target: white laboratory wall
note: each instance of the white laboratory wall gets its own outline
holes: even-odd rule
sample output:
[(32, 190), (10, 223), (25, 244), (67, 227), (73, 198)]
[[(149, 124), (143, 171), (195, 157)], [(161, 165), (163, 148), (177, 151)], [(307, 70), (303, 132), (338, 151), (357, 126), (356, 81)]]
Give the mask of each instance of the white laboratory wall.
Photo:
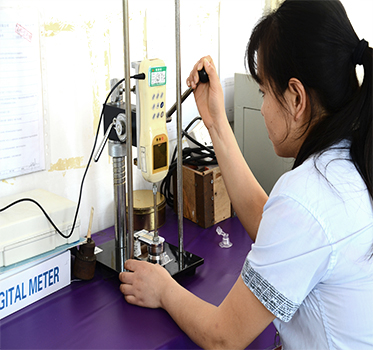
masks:
[(238, 72), (245, 73), (245, 67), (244, 60), (246, 47), (253, 28), (262, 15), (265, 5), (265, 1), (228, 0), (220, 2), (220, 31), (218, 68), (225, 95), (225, 104), (228, 120), (233, 121), (234, 107), (234, 74)]
[[(39, 14), (43, 92), (43, 106), (46, 170), (0, 181), (0, 197), (40, 188), (47, 190), (77, 202), (82, 177), (90, 155), (102, 105), (109, 90), (110, 78), (123, 78), (123, 51), (122, 0), (0, 0), (0, 7), (9, 7), (14, 9), (35, 8)], [(232, 80), (235, 72), (244, 70), (243, 58), (245, 46), (254, 23), (261, 16), (264, 0), (247, 1), (233, 0), (181, 0), (181, 46), (182, 90), (187, 89), (185, 81), (196, 60), (205, 55), (211, 55), (218, 65), (221, 78), (227, 93), (226, 105), (233, 105), (233, 89)], [(129, 0), (130, 24), (130, 55), (132, 61), (158, 57), (163, 59), (168, 67), (167, 106), (171, 106), (176, 101), (175, 61), (174, 0)], [(96, 208), (92, 231), (97, 231), (113, 225), (112, 165), (105, 149), (99, 162), (91, 164), (85, 182), (80, 210), (81, 234), (86, 235), (91, 206)], [(184, 125), (198, 114), (191, 96), (183, 105), (183, 117)], [(135, 169), (134, 189), (151, 188)], [(176, 137), (174, 120), (169, 126), (170, 138)], [(103, 138), (100, 131), (99, 141)], [(132, 95), (132, 104), (136, 98)]]

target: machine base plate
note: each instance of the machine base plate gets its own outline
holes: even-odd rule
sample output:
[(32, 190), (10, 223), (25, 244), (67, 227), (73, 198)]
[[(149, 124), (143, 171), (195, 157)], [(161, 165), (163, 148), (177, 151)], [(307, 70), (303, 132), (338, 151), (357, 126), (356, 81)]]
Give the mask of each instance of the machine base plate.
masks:
[[(185, 275), (194, 275), (196, 268), (204, 263), (204, 259), (198, 256), (188, 252), (184, 250), (184, 260), (180, 270), (179, 263), (179, 251), (177, 247), (164, 241), (164, 250), (168, 255), (171, 261), (167, 263), (164, 267), (174, 278), (178, 276)], [(99, 244), (99, 248), (104, 250), (96, 255), (97, 261), (103, 265), (119, 273), (123, 271), (123, 254), (115, 245), (115, 240), (111, 240), (100, 245)]]

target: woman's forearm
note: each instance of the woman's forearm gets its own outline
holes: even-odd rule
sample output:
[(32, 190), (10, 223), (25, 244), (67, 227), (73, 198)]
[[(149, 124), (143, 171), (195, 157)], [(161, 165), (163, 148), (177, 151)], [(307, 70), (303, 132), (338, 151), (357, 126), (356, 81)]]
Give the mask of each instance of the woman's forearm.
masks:
[(169, 280), (168, 288), (164, 290), (161, 300), (162, 307), (166, 310), (183, 331), (197, 344), (203, 348), (208, 349), (239, 349), (248, 346), (268, 325), (275, 318), (259, 301), (251, 292), (243, 282), (242, 278), (238, 277), (237, 281), (230, 292), (221, 304), (217, 307), (199, 298), (188, 291), (174, 281)]
[[(187, 85), (195, 89), (194, 94), (196, 103), (200, 114), (210, 134), (218, 161), (228, 193), (232, 202), (234, 209), (243, 225), (253, 240), (255, 240), (264, 205), (268, 198), (265, 192), (255, 178), (248, 166), (239, 148), (236, 140), (227, 118), (225, 111), (223, 90), (214, 64), (210, 56), (206, 56), (199, 61), (194, 67), (187, 81)], [(199, 80), (197, 71), (204, 67), (209, 77), (209, 84), (198, 84)]]
[(209, 128), (210, 135), (213, 142), (214, 148), (227, 190), (236, 213), (251, 238), (255, 241), (256, 235), (262, 215), (264, 205), (269, 198), (254, 176), (246, 162), (240, 150), (235, 137), (226, 117), (222, 117), (219, 122)]
[(179, 326), (195, 343), (204, 348), (217, 348), (216, 344), (214, 344), (214, 335), (210, 328), (211, 323), (211, 319), (213, 319), (213, 314), (217, 311), (217, 307), (200, 299), (178, 284), (174, 281), (173, 285), (166, 291), (162, 298), (162, 306), (170, 315)]

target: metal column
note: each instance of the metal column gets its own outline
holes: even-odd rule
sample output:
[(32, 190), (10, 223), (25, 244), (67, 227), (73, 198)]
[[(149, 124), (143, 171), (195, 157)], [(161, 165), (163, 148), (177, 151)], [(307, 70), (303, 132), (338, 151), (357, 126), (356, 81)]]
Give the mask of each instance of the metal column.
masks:
[(115, 266), (117, 271), (124, 271), (124, 265), (126, 258), (126, 236), (127, 231), (126, 226), (126, 209), (124, 204), (126, 199), (126, 171), (125, 160), (126, 146), (124, 143), (112, 141), (109, 140), (109, 155), (112, 156), (113, 166), (113, 178), (114, 200), (115, 226)]
[[(125, 100), (126, 106), (127, 128), (128, 131), (127, 136), (127, 163), (128, 205), (128, 228), (126, 252), (126, 259), (132, 259), (134, 256), (134, 231), (133, 198), (133, 181), (132, 158), (132, 129), (131, 106), (131, 98), (130, 75), (129, 29), (129, 23), (128, 0), (123, 0), (123, 20), (124, 42), (124, 61), (125, 83)], [(125, 202), (122, 204), (125, 206)]]
[(180, 45), (180, 0), (175, 0), (175, 30), (176, 52), (176, 100), (177, 122), (177, 194), (178, 216), (179, 250), (179, 270), (182, 270), (184, 266), (184, 252), (183, 229), (183, 185), (182, 162), (182, 125), (181, 102), (181, 68)]

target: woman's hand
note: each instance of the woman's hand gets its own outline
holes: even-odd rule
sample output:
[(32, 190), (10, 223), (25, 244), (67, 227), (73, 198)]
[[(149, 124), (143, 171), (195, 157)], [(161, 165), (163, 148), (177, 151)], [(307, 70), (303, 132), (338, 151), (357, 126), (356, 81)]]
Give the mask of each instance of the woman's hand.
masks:
[(120, 273), (119, 278), (122, 283), (119, 290), (124, 294), (125, 298), (128, 303), (150, 308), (155, 308), (164, 307), (162, 304), (162, 296), (164, 295), (165, 288), (171, 288), (176, 283), (172, 278), (166, 269), (159, 265), (137, 260), (127, 260), (125, 263), (125, 269), (129, 271)]
[[(193, 88), (196, 102), (199, 112), (204, 122), (205, 126), (209, 129), (222, 118), (226, 118), (224, 103), (224, 97), (222, 87), (213, 62), (210, 56), (207, 56), (202, 58), (196, 63), (187, 80), (187, 85)], [(205, 70), (209, 77), (209, 82), (198, 84), (199, 80), (198, 71), (202, 69), (204, 66)]]

